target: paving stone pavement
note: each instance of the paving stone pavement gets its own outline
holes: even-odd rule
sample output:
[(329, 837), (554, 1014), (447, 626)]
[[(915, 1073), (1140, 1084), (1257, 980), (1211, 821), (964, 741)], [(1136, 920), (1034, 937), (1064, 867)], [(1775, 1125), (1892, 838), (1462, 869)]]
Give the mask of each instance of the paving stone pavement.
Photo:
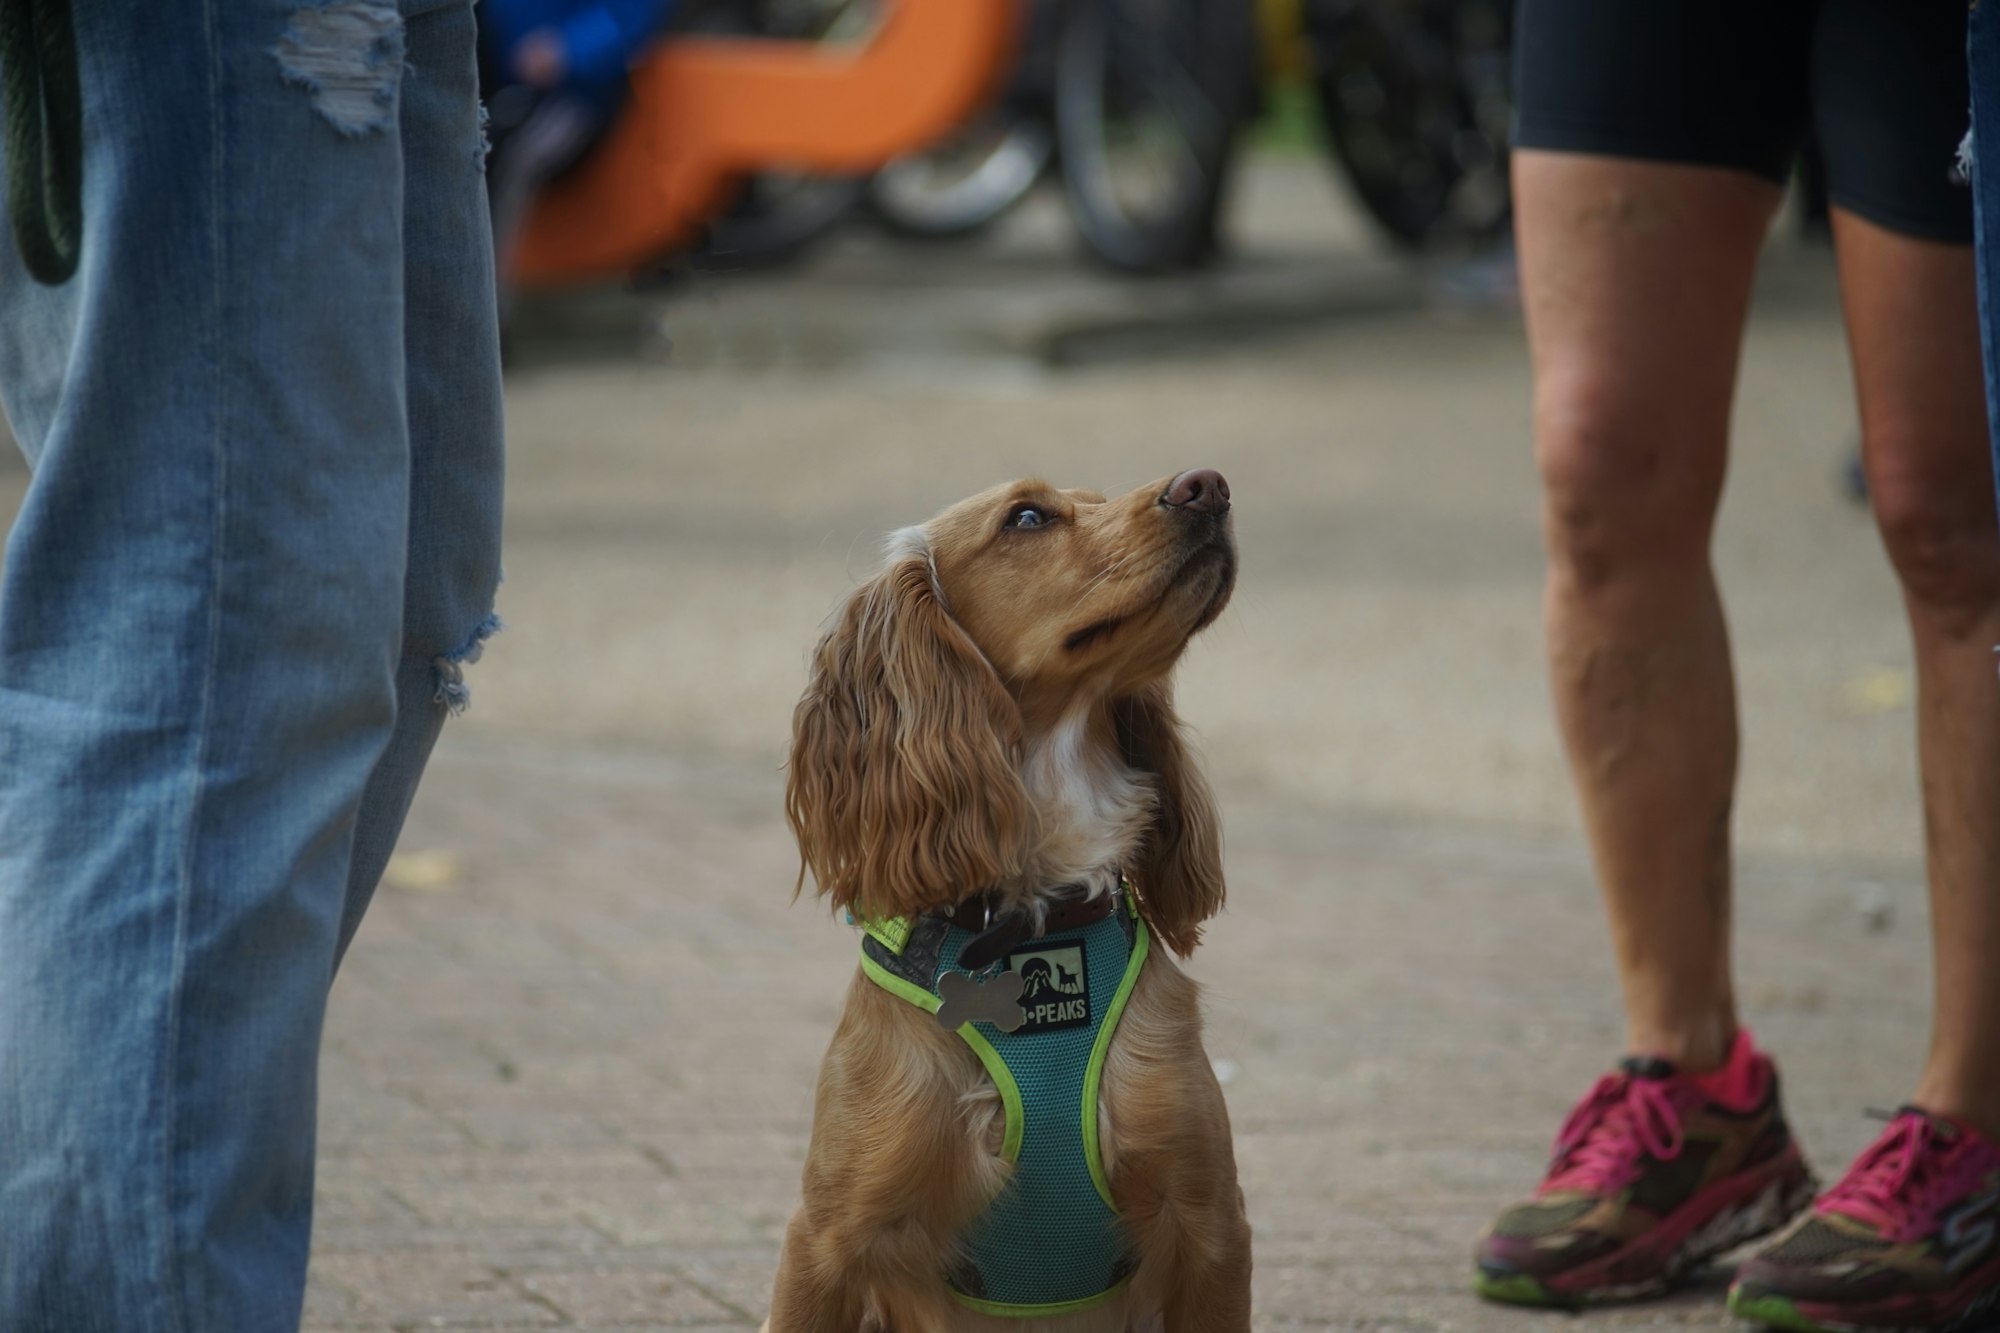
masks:
[[(1226, 821), (1232, 905), (1197, 958), (1255, 1232), (1258, 1328), (1542, 1331), (1566, 1320), (1481, 1306), (1467, 1294), (1469, 1246), (1492, 1211), (1533, 1180), (1560, 1115), (1618, 1049), (1615, 986), (1546, 705), (1536, 628), (1539, 564), (1520, 334), (1513, 314), (1426, 306), (1416, 278), (1384, 309), (1382, 263), (1353, 238), (1316, 243), (1325, 179), (1258, 165), (1243, 263), (1164, 297), (1082, 276), (1032, 216), (992, 246), (922, 255), (849, 244), (798, 273), (697, 292), (665, 307), (580, 304), (560, 346), (525, 344), (510, 383), (509, 629), (474, 672), (475, 707), (442, 744), (398, 857), (334, 990), (324, 1057), (320, 1195), (308, 1329), (754, 1328), (798, 1184), (816, 1069), (854, 965), (855, 937), (811, 900), (796, 902), (777, 766), (815, 624), (869, 565), (874, 537), (998, 479), (1035, 472), (1111, 489), (1205, 462), (1232, 478), (1245, 565), (1237, 601), (1182, 669), (1180, 699), (1206, 750)], [(1853, 412), (1826, 257), (1778, 249), (1748, 344), (1731, 497), (1717, 543), (1736, 633), (1746, 726), (1739, 877), (1741, 988), (1751, 1021), (1785, 1064), (1796, 1127), (1817, 1164), (1838, 1171), (1875, 1128), (1860, 1112), (1902, 1096), (1921, 1060), (1929, 991), (1909, 735), (1908, 659), (1893, 589), (1865, 522), (1830, 483)], [(1589, 1326), (1726, 1327), (1717, 1273), (1670, 1302), (1588, 1315)], [(1173, 329), (1086, 372), (1055, 371), (1096, 333)], [(662, 359), (657, 331), (707, 348), (696, 366)], [(1247, 335), (1275, 291), (1286, 338)], [(1232, 311), (1222, 331), (1204, 330), (1206, 300)]]
[[(1080, 273), (1046, 207), (984, 247), (915, 253), (847, 243), (792, 274), (702, 289), (663, 308), (624, 296), (576, 304), (560, 347), (524, 341), (511, 383), (507, 631), (473, 672), (474, 710), (448, 729), (391, 871), (334, 988), (323, 1057), (319, 1198), (306, 1327), (316, 1333), (430, 1329), (751, 1329), (762, 1316), (782, 1225), (796, 1199), (815, 1071), (854, 965), (855, 937), (810, 899), (796, 903), (776, 769), (814, 626), (867, 566), (873, 537), (1009, 475), (1120, 489), (1197, 463), (1222, 467), (1235, 489), (1245, 570), (1235, 603), (1182, 668), (1179, 698), (1207, 753), (1227, 826), (1231, 907), (1196, 958), (1256, 1236), (1257, 1327), (1542, 1332), (1568, 1320), (1482, 1307), (1467, 1294), (1469, 1246), (1491, 1212), (1531, 1181), (1566, 1105), (1618, 1051), (1615, 985), (1544, 696), (1537, 627), (1538, 554), (1524, 359), (1513, 314), (1428, 304), (1426, 278), (1386, 273), (1319, 163), (1258, 163), (1246, 174), (1240, 263), (1176, 288), (1126, 288)], [(1906, 652), (1895, 595), (1863, 516), (1831, 484), (1854, 414), (1826, 256), (1777, 248), (1751, 331), (1737, 417), (1738, 457), (1718, 541), (1745, 702), (1738, 948), (1745, 1010), (1784, 1064), (1795, 1125), (1815, 1163), (1834, 1172), (1872, 1136), (1863, 1106), (1895, 1104), (1921, 1061), (1929, 1000)], [(1724, 1328), (1717, 1274), (1665, 1304), (1590, 1314), (1586, 1325)], [(670, 339), (700, 356), (661, 360)]]
[[(854, 963), (853, 933), (810, 902), (790, 902), (793, 859), (771, 773), (653, 757), (466, 744), (439, 758), (405, 844), (338, 985), (325, 1052), (320, 1202), (308, 1329), (751, 1328), (760, 1320), (809, 1129), (812, 1078)], [(1267, 801), (1230, 811), (1232, 905), (1193, 964), (1207, 991), (1211, 1054), (1222, 1062), (1255, 1234), (1258, 1328), (1539, 1329), (1561, 1319), (1482, 1308), (1466, 1294), (1468, 1245), (1493, 1207), (1536, 1175), (1543, 1139), (1618, 1037), (1590, 881), (1568, 837), (1337, 814)], [(1773, 858), (1745, 866), (1743, 934), (1760, 957), (1750, 999), (1764, 1039), (1785, 1055), (1801, 1135), (1821, 1165), (1835, 1166), (1868, 1138), (1854, 1089), (1881, 1085), (1884, 1056), (1906, 1077), (1927, 994), (1921, 932), (1875, 929), (1847, 901), (1870, 881), (1855, 868)], [(1591, 1315), (1591, 1325), (1723, 1326), (1717, 1274), (1673, 1302)]]

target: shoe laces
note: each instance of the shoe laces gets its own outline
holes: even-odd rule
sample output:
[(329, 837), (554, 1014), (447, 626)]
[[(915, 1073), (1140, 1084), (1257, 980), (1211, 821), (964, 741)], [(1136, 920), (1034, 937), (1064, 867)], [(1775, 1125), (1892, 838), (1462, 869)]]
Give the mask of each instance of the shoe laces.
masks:
[(1820, 1199), (1818, 1210), (1847, 1216), (1876, 1228), (1885, 1238), (1900, 1243), (1930, 1234), (1938, 1226), (1936, 1214), (1948, 1203), (1972, 1191), (2000, 1157), (1971, 1134), (1912, 1106), (1897, 1112), (1889, 1126), (1857, 1160), (1840, 1182)]
[(1566, 1119), (1554, 1143), (1550, 1173), (1538, 1192), (1577, 1191), (1592, 1195), (1614, 1192), (1638, 1177), (1643, 1156), (1665, 1161), (1679, 1157), (1685, 1143), (1680, 1111), (1666, 1081), (1619, 1072), (1603, 1075)]

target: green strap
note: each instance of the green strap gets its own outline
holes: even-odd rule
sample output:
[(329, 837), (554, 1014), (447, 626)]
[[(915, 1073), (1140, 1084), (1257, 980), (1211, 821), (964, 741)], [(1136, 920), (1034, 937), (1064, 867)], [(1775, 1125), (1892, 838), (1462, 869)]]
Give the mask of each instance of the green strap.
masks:
[(1129, 1273), (1104, 1292), (1071, 1301), (1031, 1305), (989, 1301), (969, 1296), (954, 1289), (949, 1293), (957, 1303), (977, 1312), (1008, 1318), (1038, 1318), (1085, 1311), (1106, 1303), (1120, 1295), (1128, 1288), (1136, 1274)]
[(30, 276), (44, 285), (60, 285), (74, 275), (80, 254), (82, 231), (82, 164), (83, 150), (81, 86), (70, 0), (0, 0), (0, 100), (4, 100), (4, 135), (8, 167), (7, 202), (14, 237)]
[[(972, 1049), (1000, 1093), (1005, 1114), (1001, 1157), (1011, 1163), (1017, 1159), (1020, 1150), (1025, 1121), (1019, 1088), (1005, 1062), (989, 1041), (969, 1021), (956, 1029), (956, 1034)], [(861, 963), (864, 974), (885, 990), (934, 1015), (943, 1007), (938, 996), (887, 971), (864, 953)], [(907, 937), (907, 922), (872, 923), (865, 929), (880, 940), (884, 938), (878, 927), (903, 927), (903, 935)]]
[(1149, 953), (1150, 939), (1146, 925), (1133, 906), (1132, 911), (1135, 933), (1126, 969), (1107, 1011), (1089, 1057), (1082, 1098), (1080, 1117), (1087, 1166), (1094, 1186), (1104, 1203), (1116, 1213), (1117, 1207), (1103, 1169), (1099, 1137), (1098, 1100), (1104, 1064), (1113, 1038)]

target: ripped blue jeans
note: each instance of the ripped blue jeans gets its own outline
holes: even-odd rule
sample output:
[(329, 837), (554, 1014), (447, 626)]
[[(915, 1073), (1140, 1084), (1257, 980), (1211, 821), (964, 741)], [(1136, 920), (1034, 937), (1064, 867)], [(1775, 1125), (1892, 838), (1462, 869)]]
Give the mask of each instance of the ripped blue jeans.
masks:
[(470, 2), (239, 0), (203, 5), (75, 0), (86, 126), (84, 251), (78, 276), (57, 290), (32, 285), (0, 231), (0, 399), (33, 470), (0, 577), (0, 1328), (10, 1333), (261, 1333), (298, 1328), (310, 1236), (318, 1048), (329, 985), (387, 859), (444, 716), (464, 700), (464, 666), (496, 623), (502, 452), (497, 342)]

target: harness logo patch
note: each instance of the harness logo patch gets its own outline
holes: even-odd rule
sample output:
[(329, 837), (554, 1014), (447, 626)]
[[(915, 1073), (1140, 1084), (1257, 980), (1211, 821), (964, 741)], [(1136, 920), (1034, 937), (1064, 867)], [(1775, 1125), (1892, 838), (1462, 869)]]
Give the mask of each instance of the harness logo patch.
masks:
[(1007, 969), (1018, 974), (1023, 981), (1020, 1003), (1026, 1019), (1018, 1031), (1023, 1035), (1088, 1026), (1091, 1020), (1085, 950), (1080, 942), (1044, 942), (1009, 954)]

